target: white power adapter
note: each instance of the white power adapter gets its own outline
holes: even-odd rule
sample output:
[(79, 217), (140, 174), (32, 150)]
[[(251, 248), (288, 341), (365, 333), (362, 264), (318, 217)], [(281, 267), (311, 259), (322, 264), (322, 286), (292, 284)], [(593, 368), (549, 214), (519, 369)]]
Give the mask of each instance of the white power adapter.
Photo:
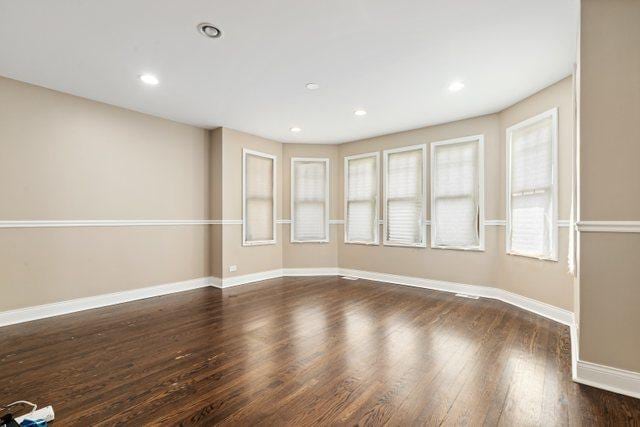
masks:
[(22, 421), (27, 420), (33, 421), (42, 420), (49, 422), (53, 421), (55, 415), (52, 406), (47, 406), (36, 410), (24, 415), (16, 417), (15, 419), (18, 423), (22, 423)]

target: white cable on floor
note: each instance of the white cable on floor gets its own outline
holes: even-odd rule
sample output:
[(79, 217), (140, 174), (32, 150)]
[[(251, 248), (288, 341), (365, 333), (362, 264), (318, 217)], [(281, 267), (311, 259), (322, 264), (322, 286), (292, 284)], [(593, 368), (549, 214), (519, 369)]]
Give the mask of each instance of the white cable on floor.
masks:
[(37, 405), (33, 403), (23, 400), (18, 400), (20, 401), (16, 401), (7, 405), (0, 406), (0, 409), (6, 409), (19, 404), (26, 404), (32, 407), (31, 413), (37, 410)]

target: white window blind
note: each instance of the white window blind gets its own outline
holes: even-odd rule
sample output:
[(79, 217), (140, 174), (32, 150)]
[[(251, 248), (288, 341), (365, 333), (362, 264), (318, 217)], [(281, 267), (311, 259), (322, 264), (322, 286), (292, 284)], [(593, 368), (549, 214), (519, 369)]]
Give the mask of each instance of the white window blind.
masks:
[(556, 170), (557, 130), (557, 110), (554, 109), (507, 129), (507, 137), (509, 142), (507, 196), (508, 200), (507, 249), (509, 253), (547, 259), (557, 259), (557, 174)]
[(467, 249), (484, 249), (484, 241), (483, 224), (484, 220), (483, 203), (483, 136), (474, 136), (433, 143), (431, 147), (431, 246), (438, 248)]
[(384, 207), (384, 244), (388, 245), (409, 246), (417, 246), (422, 247), (426, 246), (426, 232), (424, 219), (425, 199), (425, 167), (426, 145), (420, 145), (384, 151), (385, 166)]
[(345, 210), (346, 214), (345, 235), (345, 243), (377, 244), (379, 240), (378, 209), (379, 185), (378, 180), (379, 153), (369, 153), (345, 158)]
[(291, 164), (292, 203), (291, 208), (292, 227), (291, 242), (329, 242), (329, 236), (329, 159), (303, 158), (293, 158)]
[(243, 155), (243, 245), (275, 244), (275, 156), (244, 149)]

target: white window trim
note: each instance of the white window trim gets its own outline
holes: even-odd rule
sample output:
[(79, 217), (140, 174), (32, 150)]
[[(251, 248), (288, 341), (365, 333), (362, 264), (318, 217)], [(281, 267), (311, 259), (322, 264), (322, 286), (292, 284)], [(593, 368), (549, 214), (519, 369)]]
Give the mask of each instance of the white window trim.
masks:
[[(427, 144), (419, 144), (393, 149), (383, 150), (383, 193), (384, 197), (383, 204), (383, 246), (389, 246), (427, 248), (426, 237), (426, 233), (425, 206), (427, 199), (426, 178), (427, 148)], [(422, 195), (423, 204), (420, 220), (419, 218), (422, 239), (422, 243), (412, 244), (405, 244), (394, 242), (387, 241), (388, 220), (387, 198), (388, 176), (387, 172), (388, 158), (389, 154), (399, 153), (400, 152), (417, 150), (418, 149), (422, 150), (422, 186), (423, 190)]]
[[(515, 255), (529, 258), (552, 261), (558, 261), (558, 108), (556, 107), (511, 126), (506, 129), (506, 159), (507, 163), (506, 174), (506, 196), (505, 200), (507, 221), (505, 233), (506, 251), (507, 255)], [(550, 257), (537, 257), (527, 254), (512, 251), (511, 246), (511, 199), (511, 158), (512, 140), (513, 132), (522, 128), (549, 117), (552, 119), (552, 196), (552, 219), (551, 242), (552, 248)]]
[[(430, 230), (431, 248), (436, 249), (444, 249), (474, 251), (485, 251), (485, 200), (484, 177), (484, 135), (473, 135), (471, 136), (463, 137), (441, 141), (431, 142), (430, 163)], [(478, 161), (479, 197), (479, 246), (460, 246), (438, 245), (434, 244), (435, 238), (435, 206), (434, 201), (435, 197), (434, 192), (435, 164), (434, 160), (435, 152), (435, 148), (439, 146), (471, 142), (478, 141)]]
[[(343, 172), (344, 176), (344, 215), (345, 219), (344, 232), (344, 243), (349, 244), (372, 245), (379, 245), (380, 240), (379, 225), (379, 210), (380, 188), (380, 152), (371, 152), (367, 153), (349, 156), (344, 158), (344, 168)], [(347, 215), (349, 179), (348, 168), (348, 161), (375, 156), (376, 162), (376, 181), (375, 186), (376, 190), (375, 201), (375, 220), (374, 241), (372, 242), (349, 240), (347, 235), (348, 225), (348, 215)]]
[[(277, 240), (276, 229), (276, 214), (277, 206), (276, 202), (277, 184), (276, 178), (277, 162), (277, 156), (261, 152), (243, 148), (243, 152), (242, 171), (243, 175), (242, 198), (242, 210), (243, 214), (242, 229), (242, 246), (255, 246), (276, 244)], [(273, 222), (272, 226), (273, 232), (273, 240), (251, 241), (247, 241), (246, 238), (247, 217), (246, 204), (246, 176), (247, 172), (246, 167), (246, 158), (248, 154), (265, 158), (273, 159), (273, 182)]]
[[(330, 233), (329, 224), (330, 208), (329, 204), (330, 200), (330, 158), (297, 157), (292, 157), (290, 164), (290, 216), (291, 220), (290, 235), (290, 243), (328, 243), (330, 240)], [(294, 179), (295, 175), (294, 163), (298, 161), (303, 161), (324, 162), (326, 167), (325, 172), (325, 233), (326, 239), (306, 240), (300, 240), (294, 239), (295, 221), (294, 211), (295, 201)]]

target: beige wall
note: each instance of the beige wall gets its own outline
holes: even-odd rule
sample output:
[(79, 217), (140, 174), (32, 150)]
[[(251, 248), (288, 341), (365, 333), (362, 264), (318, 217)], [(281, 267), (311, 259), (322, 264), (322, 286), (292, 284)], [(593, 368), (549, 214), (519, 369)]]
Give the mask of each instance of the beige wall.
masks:
[(209, 276), (209, 239), (207, 226), (156, 226), (150, 227), (84, 227), (0, 229), (0, 311), (8, 310), (140, 288)]
[[(283, 144), (223, 127), (209, 132), (5, 79), (4, 104), (1, 148), (4, 152), (1, 174), (4, 183), (18, 181), (21, 185), (4, 185), (6, 197), (16, 203), (4, 205), (1, 219), (195, 219), (242, 220), (242, 148), (247, 148), (276, 155), (276, 219), (290, 219), (290, 161), (292, 157), (329, 157), (331, 172), (330, 219), (343, 219), (343, 160), (345, 156), (478, 134), (485, 135), (485, 210), (487, 219), (504, 219), (504, 133), (507, 126), (557, 105), (560, 109), (560, 219), (568, 219), (569, 173), (571, 133), (571, 82), (568, 78), (500, 113), (338, 145)], [(211, 275), (224, 278), (285, 268), (342, 267), (503, 288), (565, 309), (572, 309), (572, 287), (566, 271), (566, 238), (562, 232), (559, 263), (504, 256), (504, 227), (485, 227), (486, 251), (480, 252), (353, 245), (343, 244), (343, 226), (330, 225), (330, 243), (290, 243), (290, 225), (278, 224), (276, 245), (242, 247), (241, 225), (177, 227), (129, 228), (118, 229), (0, 230), (0, 250), (7, 252), (15, 246), (22, 249), (4, 257), (3, 284), (23, 283), (10, 305), (16, 307)], [(34, 241), (18, 237), (40, 235), (49, 237), (52, 249), (65, 248), (45, 263), (42, 248), (29, 250)], [(42, 280), (55, 268), (59, 268), (48, 285), (49, 297), (33, 302), (24, 297), (43, 287)], [(138, 249), (137, 257), (127, 250), (111, 255), (119, 244)], [(82, 250), (96, 240), (101, 235), (102, 249)], [(102, 276), (88, 285), (78, 283), (89, 282), (88, 271)], [(185, 259), (171, 260), (177, 249), (188, 255)], [(37, 172), (27, 176), (18, 172), (37, 166)], [(67, 271), (76, 262), (83, 262), (83, 268)], [(237, 265), (237, 272), (229, 272), (230, 265)], [(140, 261), (122, 266), (128, 259)], [(153, 248), (141, 250), (145, 243)], [(102, 274), (110, 266), (110, 274)]]
[[(567, 254), (568, 228), (561, 228), (559, 242), (559, 262), (541, 261), (523, 257), (505, 255), (505, 245), (504, 226), (485, 226), (485, 252), (471, 252), (425, 248), (406, 248), (344, 244), (339, 244), (339, 262), (341, 267), (486, 286), (494, 286), (568, 310), (573, 309), (573, 280), (567, 272)], [(340, 145), (340, 157), (416, 144), (427, 143), (482, 133), (485, 137), (485, 219), (505, 219), (505, 140), (506, 128), (518, 122), (555, 107), (559, 107), (559, 219), (569, 219), (571, 188), (571, 154), (573, 121), (572, 86), (570, 76), (509, 108), (500, 113), (348, 143)], [(428, 205), (426, 209), (428, 219), (430, 210)], [(344, 176), (341, 165), (340, 177)], [(342, 203), (340, 209), (341, 219), (343, 208)], [(429, 164), (427, 177), (429, 181)]]
[[(170, 219), (207, 219), (209, 215), (209, 149), (207, 131), (7, 79), (0, 77), (0, 220)], [(0, 310), (4, 310), (202, 277), (209, 275), (209, 235), (207, 226), (153, 227), (132, 227), (0, 229)]]
[[(573, 100), (573, 80), (568, 77), (502, 111), (499, 115), (500, 123), (500, 143), (499, 216), (501, 220), (506, 218), (505, 198), (506, 194), (506, 129), (514, 124), (558, 106), (558, 220), (569, 220), (571, 207), (572, 157), (573, 132), (575, 126)], [(537, 260), (513, 255), (506, 255), (505, 240), (505, 227), (500, 227), (498, 231), (498, 256), (496, 284), (500, 288), (569, 310), (573, 309), (574, 279), (568, 272), (567, 257), (568, 253), (569, 227), (560, 227), (558, 231), (558, 262)]]
[[(613, 0), (605, 1), (583, 0), (581, 10), (580, 69), (580, 174), (579, 196), (581, 201), (579, 221), (640, 221), (640, 169), (637, 165), (640, 153), (640, 2), (636, 0)], [(640, 235), (636, 233), (581, 233), (579, 243), (580, 256), (579, 273), (580, 299), (580, 359), (587, 361), (640, 372)]]
[[(222, 209), (223, 219), (237, 220), (242, 218), (242, 158), (243, 148), (251, 149), (276, 156), (276, 219), (282, 218), (282, 170), (283, 156), (281, 143), (227, 128), (222, 128), (222, 148), (222, 180), (223, 186)], [(223, 225), (223, 246), (222, 277), (226, 278), (234, 276), (273, 270), (282, 268), (283, 262), (283, 226), (279, 223), (276, 227), (276, 244), (255, 246), (242, 246), (242, 225)], [(237, 272), (229, 272), (230, 265), (237, 265)]]
[[(486, 227), (486, 252), (461, 251), (424, 248), (407, 248), (378, 245), (374, 246), (343, 243), (342, 234), (339, 248), (339, 259), (340, 267), (354, 269), (403, 275), (485, 286), (493, 286), (495, 257), (497, 253), (496, 227)], [(496, 191), (491, 191), (499, 186), (499, 120), (497, 114), (475, 118), (357, 141), (340, 145), (340, 158), (352, 155), (418, 144), (428, 144), (437, 141), (472, 135), (483, 134), (485, 138), (485, 209), (487, 219), (497, 219), (499, 197)], [(382, 185), (380, 191), (380, 207), (379, 218), (383, 220)], [(427, 160), (427, 188), (429, 188), (430, 165)], [(429, 218), (430, 205), (427, 200), (426, 218)], [(344, 199), (342, 183), (340, 189), (340, 200)], [(341, 203), (339, 211), (342, 219), (344, 208)], [(342, 162), (340, 168), (340, 177), (344, 176)]]
[(3, 220), (58, 219), (207, 219), (209, 215), (208, 196), (209, 184), (207, 131), (173, 122), (0, 77), (0, 216)]
[[(339, 219), (339, 183), (340, 185), (338, 146), (334, 145), (300, 144), (283, 144), (283, 189), (282, 206), (284, 219), (291, 219), (291, 159), (295, 157), (311, 157), (328, 158), (330, 163), (330, 219)], [(328, 243), (290, 243), (291, 224), (283, 225), (283, 268), (305, 268), (338, 267), (338, 242), (341, 238), (338, 234), (338, 225), (329, 225), (330, 239)]]
[[(223, 144), (222, 140), (223, 136), (223, 128), (218, 128), (209, 132), (210, 142), (210, 156), (209, 160), (210, 178), (210, 187), (209, 202), (211, 215), (211, 219), (220, 220), (223, 218), (223, 173), (222, 162)], [(210, 230), (210, 240), (211, 275), (217, 278), (222, 278), (223, 264), (223, 225), (219, 224), (213, 224)]]

